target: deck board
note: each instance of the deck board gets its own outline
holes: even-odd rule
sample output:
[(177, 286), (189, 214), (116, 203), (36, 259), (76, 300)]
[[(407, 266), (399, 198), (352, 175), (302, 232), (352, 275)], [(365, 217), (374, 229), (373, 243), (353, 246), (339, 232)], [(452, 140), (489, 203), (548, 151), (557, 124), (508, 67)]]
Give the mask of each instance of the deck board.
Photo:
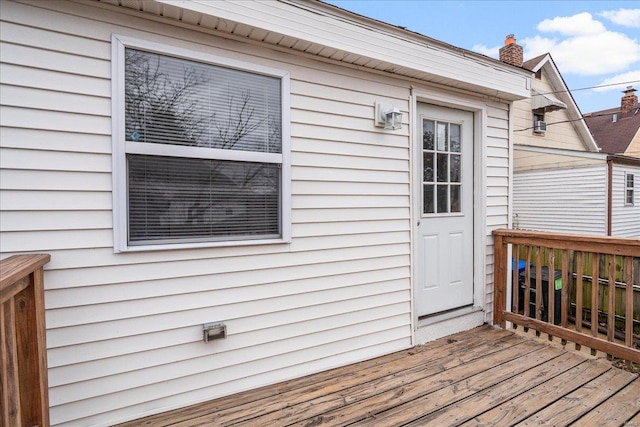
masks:
[(307, 376), (125, 423), (120, 427), (143, 426), (171, 426), (178, 427), (213, 426), (296, 426), (301, 427), (324, 426), (341, 426), (508, 425), (596, 425), (633, 423), (640, 417), (640, 379), (637, 375), (612, 367), (609, 363), (549, 345), (545, 340), (528, 338), (506, 331), (485, 326), (406, 350), (355, 364)]
[(525, 427), (547, 425), (551, 426), (556, 425), (568, 425), (575, 421), (603, 402), (624, 387), (630, 383), (633, 379), (627, 372), (617, 369), (611, 369), (571, 393), (564, 396), (557, 400), (552, 404), (516, 425), (518, 427)]

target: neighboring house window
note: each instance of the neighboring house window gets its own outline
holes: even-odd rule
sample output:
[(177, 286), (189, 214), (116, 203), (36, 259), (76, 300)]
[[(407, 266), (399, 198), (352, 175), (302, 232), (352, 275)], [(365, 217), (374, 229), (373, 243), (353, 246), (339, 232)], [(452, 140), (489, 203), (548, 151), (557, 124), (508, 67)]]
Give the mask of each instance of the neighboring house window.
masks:
[(634, 205), (635, 192), (634, 189), (634, 174), (626, 173), (625, 176), (625, 205), (632, 206)]
[(533, 111), (533, 133), (537, 135), (544, 135), (546, 131), (546, 124), (545, 120), (544, 109), (538, 109)]
[(116, 219), (114, 229), (116, 250), (156, 249), (288, 241), (290, 237), (290, 199), (288, 99), (289, 80), (286, 72), (165, 46), (114, 36), (114, 210)]

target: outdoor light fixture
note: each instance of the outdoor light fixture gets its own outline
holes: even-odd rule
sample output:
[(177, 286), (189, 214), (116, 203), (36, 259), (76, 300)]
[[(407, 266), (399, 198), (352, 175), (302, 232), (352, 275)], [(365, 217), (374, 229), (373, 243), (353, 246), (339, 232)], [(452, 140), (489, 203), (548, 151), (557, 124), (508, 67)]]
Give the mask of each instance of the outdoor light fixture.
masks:
[(386, 130), (397, 130), (402, 129), (402, 114), (398, 108), (390, 104), (376, 103), (375, 106), (375, 125), (378, 127), (382, 127)]

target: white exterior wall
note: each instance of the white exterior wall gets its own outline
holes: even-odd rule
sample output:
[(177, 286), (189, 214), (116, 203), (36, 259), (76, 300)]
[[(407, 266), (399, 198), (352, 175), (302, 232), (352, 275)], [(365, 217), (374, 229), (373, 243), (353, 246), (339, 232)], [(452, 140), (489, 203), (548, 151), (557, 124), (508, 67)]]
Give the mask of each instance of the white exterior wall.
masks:
[(485, 157), (476, 163), (476, 167), (482, 167), (486, 169), (486, 183), (484, 193), (476, 187), (477, 196), (482, 197), (486, 202), (480, 204), (479, 209), (486, 209), (485, 218), (481, 218), (476, 222), (475, 227), (481, 227), (483, 221), (486, 234), (486, 242), (476, 242), (476, 251), (486, 250), (486, 267), (485, 274), (486, 286), (484, 306), (486, 315), (485, 322), (492, 322), (493, 314), (494, 253), (493, 238), (491, 234), (493, 230), (510, 226), (509, 215), (509, 187), (510, 161), (509, 124), (510, 114), (508, 105), (495, 103), (490, 103), (487, 110), (486, 148)]
[[(547, 147), (580, 151), (585, 150), (585, 146), (577, 133), (569, 115), (565, 109), (558, 110), (545, 113), (545, 121), (547, 124), (547, 131), (543, 134), (534, 134), (532, 129), (533, 125), (533, 112), (531, 106), (531, 99), (525, 99), (514, 102), (514, 139), (518, 145), (522, 145), (542, 147)], [(554, 93), (555, 89), (545, 80), (532, 78), (531, 82), (534, 89), (542, 93)], [(543, 71), (543, 76), (546, 80), (546, 71)]]
[[(612, 235), (619, 237), (629, 237), (640, 238), (640, 167), (614, 163), (612, 175)], [(635, 202), (633, 206), (625, 205), (625, 173), (630, 173), (634, 174)]]
[(513, 227), (553, 232), (606, 235), (607, 195), (607, 172), (606, 163), (599, 166), (579, 168), (540, 170), (515, 173), (513, 183)]
[[(268, 49), (254, 43), (244, 43), (82, 4), (52, 1), (24, 4), (2, 1), (1, 91), (1, 257), (28, 252), (48, 252), (53, 259), (46, 267), (46, 310), (51, 416), (52, 425), (106, 425), (377, 356), (411, 346), (412, 335), (410, 261), (410, 126), (397, 133), (372, 128), (374, 101), (390, 101), (408, 112), (411, 83)], [(113, 254), (111, 177), (110, 60), (112, 32), (289, 70), (291, 77), (293, 243), (289, 244)], [(487, 108), (486, 158), (478, 166), (486, 170), (486, 194), (482, 195), (486, 241), (476, 242), (486, 253), (486, 319), (490, 319), (493, 266), (490, 231), (508, 225), (508, 105), (492, 101)], [(228, 339), (207, 344), (201, 341), (202, 323), (225, 320)]]

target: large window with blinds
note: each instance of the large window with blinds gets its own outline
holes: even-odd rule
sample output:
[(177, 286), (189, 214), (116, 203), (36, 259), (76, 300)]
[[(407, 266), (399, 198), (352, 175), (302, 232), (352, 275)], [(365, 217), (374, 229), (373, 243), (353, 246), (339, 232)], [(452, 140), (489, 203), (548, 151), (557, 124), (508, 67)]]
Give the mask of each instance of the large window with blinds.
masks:
[(289, 237), (288, 77), (285, 72), (149, 43), (114, 36), (114, 183), (116, 250), (152, 249), (287, 241)]

